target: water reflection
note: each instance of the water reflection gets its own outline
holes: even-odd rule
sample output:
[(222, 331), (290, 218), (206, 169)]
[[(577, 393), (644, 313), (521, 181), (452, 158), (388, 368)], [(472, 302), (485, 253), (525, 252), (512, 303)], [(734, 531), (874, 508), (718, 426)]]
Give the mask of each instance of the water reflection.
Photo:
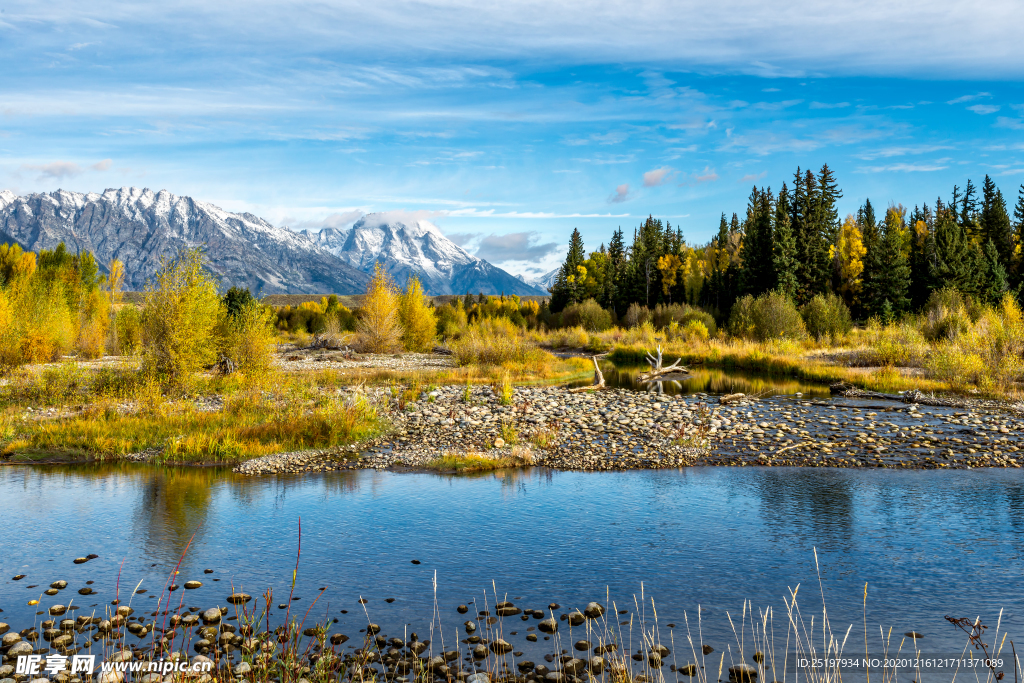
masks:
[[(700, 367), (691, 368), (688, 375), (670, 376), (671, 381), (663, 382), (663, 392), (671, 395), (701, 393), (721, 394), (740, 393), (751, 395), (774, 394), (790, 394), (802, 393), (807, 396), (829, 396), (829, 388), (824, 385), (810, 384), (787, 378)], [(648, 386), (636, 380), (640, 373), (650, 371), (647, 366), (616, 366), (610, 363), (602, 363), (602, 369), (608, 386), (644, 391), (648, 390)], [(580, 381), (579, 386), (589, 384), (589, 381)]]
[[(441, 604), (448, 609), (496, 586), (532, 605), (583, 604), (606, 592), (623, 604), (644, 585), (665, 622), (682, 622), (682, 612), (699, 603), (712, 609), (707, 628), (728, 638), (728, 621), (710, 619), (741, 607), (744, 599), (779, 608), (787, 587), (816, 582), (815, 549), (820, 559), (831, 614), (860, 623), (863, 583), (870, 583), (875, 622), (939, 634), (943, 614), (995, 614), (1005, 606), (1004, 624), (1024, 633), (1024, 475), (1018, 471), (910, 472), (773, 468), (716, 468), (608, 473), (556, 472), (538, 468), (462, 476), (368, 471), (245, 479), (219, 469), (172, 469), (110, 464), (100, 467), (0, 467), (0, 491), (5, 509), (4, 537), (3, 571), (28, 574), (32, 583), (0, 579), (0, 606), (8, 623), (35, 617), (27, 602), (50, 580), (65, 579), (76, 591), (86, 579), (95, 581), (97, 603), (109, 601), (121, 571), (122, 585), (144, 580), (154, 598), (194, 533), (196, 538), (182, 565), (182, 579), (203, 579), (205, 588), (187, 594), (197, 605), (224, 599), (231, 584), (253, 594), (269, 587), (287, 593), (296, 556), (298, 520), (302, 520), (302, 557), (296, 593), (309, 602), (324, 585), (332, 616), (364, 615), (358, 597), (369, 596), (372, 617), (397, 628), (431, 614), (435, 571)], [(73, 565), (71, 559), (91, 553), (101, 556), (85, 565)]]

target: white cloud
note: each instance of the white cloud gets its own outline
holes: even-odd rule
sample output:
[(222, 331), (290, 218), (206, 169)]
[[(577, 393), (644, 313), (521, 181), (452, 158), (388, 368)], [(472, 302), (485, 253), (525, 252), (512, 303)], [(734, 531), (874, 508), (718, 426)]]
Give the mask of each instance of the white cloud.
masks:
[(816, 101), (812, 101), (809, 106), (810, 109), (828, 109), (845, 108), (850, 106), (850, 102), (829, 103), (825, 103)]
[(958, 104), (973, 101), (978, 99), (991, 97), (991, 94), (987, 92), (981, 92), (971, 95), (966, 95), (947, 101), (947, 104)]
[(611, 203), (620, 203), (626, 201), (631, 198), (630, 195), (630, 186), (627, 184), (619, 184), (616, 188), (614, 193), (610, 196), (608, 201)]
[(75, 162), (56, 161), (46, 164), (36, 165), (28, 164), (21, 166), (23, 170), (40, 172), (39, 179), (62, 180), (80, 175), (82, 170)]
[(1024, 119), (999, 116), (996, 121), (995, 126), (1015, 130), (1024, 130)]
[(509, 233), (502, 235), (491, 234), (481, 238), (475, 254), (478, 257), (493, 263), (511, 261), (541, 261), (559, 251), (559, 244), (552, 242), (541, 242), (541, 236), (535, 231)]
[(738, 182), (740, 183), (751, 182), (759, 180), (767, 176), (767, 171), (763, 171), (755, 174), (747, 174), (740, 178)]
[(898, 163), (885, 166), (865, 167), (857, 170), (861, 173), (903, 172), (932, 172), (942, 170), (948, 168), (948, 164), (938, 163), (927, 164), (925, 163), (918, 164), (906, 163)]
[(981, 115), (985, 115), (998, 112), (1001, 108), (999, 105), (990, 105), (979, 104), (967, 107), (968, 110)]
[(104, 171), (109, 170), (112, 164), (112, 160), (108, 158), (91, 165), (91, 168), (96, 171)]
[(664, 184), (668, 179), (672, 173), (672, 169), (666, 166), (643, 173), (643, 185), (646, 187), (655, 187)]

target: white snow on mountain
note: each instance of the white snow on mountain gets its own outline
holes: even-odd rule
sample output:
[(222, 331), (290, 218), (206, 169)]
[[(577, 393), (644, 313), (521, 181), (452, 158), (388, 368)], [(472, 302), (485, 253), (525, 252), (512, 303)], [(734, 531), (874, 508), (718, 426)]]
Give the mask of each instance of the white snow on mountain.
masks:
[(411, 274), (419, 277), (426, 292), (433, 295), (475, 293), (495, 294), (542, 295), (545, 291), (524, 282), (492, 264), (471, 255), (443, 235), (437, 227), (429, 221), (386, 213), (372, 213), (361, 217), (349, 230), (324, 227), (317, 232), (301, 231), (312, 241), (330, 251), (351, 266), (367, 273), (372, 272), (375, 263), (381, 262), (398, 284), (403, 286)]

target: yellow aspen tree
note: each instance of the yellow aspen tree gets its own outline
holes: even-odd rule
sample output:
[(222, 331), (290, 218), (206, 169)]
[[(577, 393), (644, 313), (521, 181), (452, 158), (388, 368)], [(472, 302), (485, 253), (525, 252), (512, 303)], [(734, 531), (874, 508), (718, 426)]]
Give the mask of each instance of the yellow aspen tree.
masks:
[[(424, 293), (421, 283), (417, 277), (413, 276), (408, 279), (405, 291), (401, 295), (399, 305), (399, 317), (403, 329), (402, 340), (404, 346), (407, 351), (418, 352), (426, 352), (432, 350), (437, 330), (437, 318), (435, 312)], [(518, 310), (518, 299), (508, 302)]]
[(859, 300), (863, 282), (864, 258), (867, 252), (863, 240), (863, 236), (853, 214), (847, 216), (840, 229), (837, 245), (836, 256), (839, 262), (840, 288), (848, 305), (852, 305)]
[(400, 349), (403, 333), (398, 308), (400, 296), (391, 277), (379, 262), (375, 264), (373, 276), (370, 281), (361, 307), (359, 320), (357, 324), (357, 345), (365, 351), (373, 353), (389, 353)]

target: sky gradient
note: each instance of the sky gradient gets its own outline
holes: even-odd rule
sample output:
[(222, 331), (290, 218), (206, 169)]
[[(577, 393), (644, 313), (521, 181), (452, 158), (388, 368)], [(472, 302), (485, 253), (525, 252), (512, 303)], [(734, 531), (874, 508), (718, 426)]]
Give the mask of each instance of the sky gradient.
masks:
[(519, 274), (548, 271), (562, 259), (570, 229), (580, 227), (588, 248), (596, 248), (619, 225), (628, 231), (650, 213), (680, 226), (692, 244), (711, 238), (721, 212), (742, 212), (751, 186), (789, 182), (796, 167), (833, 166), (844, 194), (840, 211), (851, 212), (868, 196), (876, 205), (928, 203), (990, 173), (1012, 204), (1024, 179), (1024, 11), (1014, 2), (836, 2), (563, 2), (162, 2), (0, 2), (0, 186), (20, 194), (61, 188), (85, 192), (132, 185), (185, 194), (294, 228), (347, 225), (366, 211), (399, 211), (427, 217), (467, 250)]

